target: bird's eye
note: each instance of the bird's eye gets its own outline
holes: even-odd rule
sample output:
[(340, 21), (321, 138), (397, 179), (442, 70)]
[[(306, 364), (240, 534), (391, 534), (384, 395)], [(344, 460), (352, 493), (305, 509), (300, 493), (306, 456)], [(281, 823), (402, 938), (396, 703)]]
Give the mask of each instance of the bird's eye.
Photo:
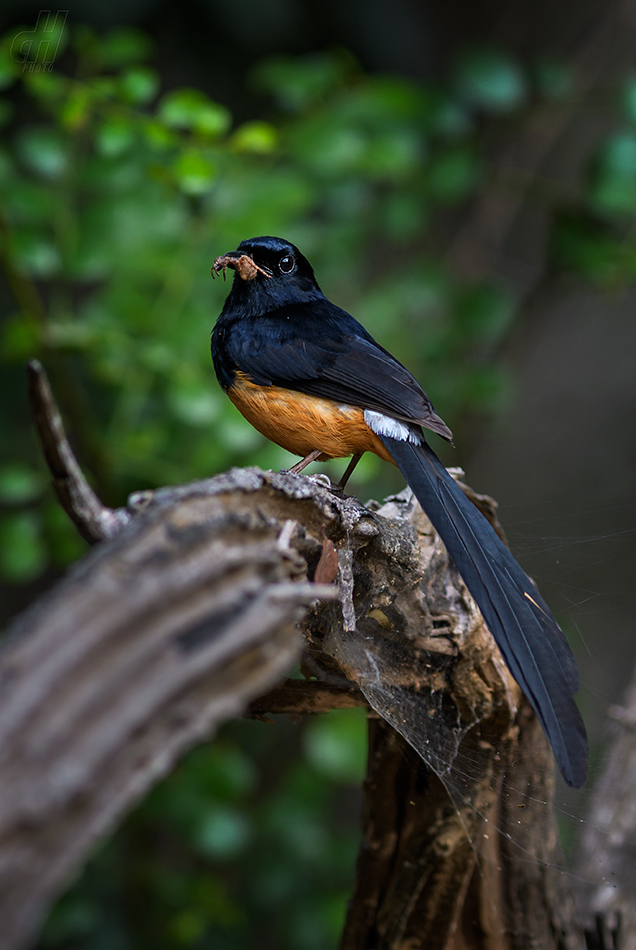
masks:
[(295, 267), (295, 261), (294, 257), (290, 255), (287, 255), (280, 259), (279, 268), (282, 273), (287, 274), (291, 272)]

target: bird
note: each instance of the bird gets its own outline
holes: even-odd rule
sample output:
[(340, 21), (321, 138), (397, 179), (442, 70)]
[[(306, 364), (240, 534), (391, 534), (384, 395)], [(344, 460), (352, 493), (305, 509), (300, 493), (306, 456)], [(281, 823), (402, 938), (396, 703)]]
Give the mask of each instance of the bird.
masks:
[(364, 451), (373, 453), (398, 467), (440, 537), (478, 607), (514, 679), (528, 699), (545, 732), (565, 783), (579, 789), (587, 777), (587, 738), (584, 723), (574, 699), (579, 683), (578, 665), (565, 636), (537, 588), (476, 506), (469, 500), (424, 438), (426, 428), (452, 444), (452, 434), (411, 372), (374, 339), (354, 317), (331, 302), (320, 289), (309, 261), (293, 243), (271, 235), (242, 240), (237, 249), (215, 258), (211, 276), (233, 270), (234, 279), (211, 337), (212, 360), (219, 384), (245, 418), (268, 439), (301, 458), (289, 471), (299, 473), (311, 462), (352, 456), (339, 486), (343, 488)]

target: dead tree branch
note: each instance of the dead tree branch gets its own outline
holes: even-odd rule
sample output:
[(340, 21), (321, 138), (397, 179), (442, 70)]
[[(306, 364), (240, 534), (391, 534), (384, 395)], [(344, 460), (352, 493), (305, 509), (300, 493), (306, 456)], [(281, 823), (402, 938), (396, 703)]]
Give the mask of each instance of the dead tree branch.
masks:
[(578, 894), (581, 916), (590, 930), (598, 932), (597, 947), (619, 946), (623, 950), (636, 950), (636, 902), (634, 898), (636, 883), (636, 810), (634, 806), (634, 789), (636, 785), (636, 677), (632, 677), (622, 704), (609, 707), (606, 729), (607, 753), (602, 774), (592, 794), (575, 864), (578, 877), (582, 883)]
[[(355, 890), (343, 940), (345, 950), (542, 946), (543, 950), (582, 947), (582, 937), (554, 866), (560, 863), (556, 834), (549, 802), (553, 771), (551, 755), (537, 722), (508, 673), (478, 611), (426, 517), (407, 492), (372, 510), (326, 489), (318, 478), (236, 470), (200, 483), (135, 494), (109, 524), (120, 526), (117, 535), (101, 543), (53, 590), (14, 624), (0, 658), (0, 920), (0, 949), (27, 948), (47, 908), (99, 836), (103, 836), (194, 742), (210, 737), (221, 722), (234, 715), (298, 714), (367, 703), (382, 717), (372, 722), (364, 829)], [(43, 423), (55, 461), (63, 437), (52, 410)], [(279, 685), (300, 654), (313, 679)], [(69, 455), (53, 475), (77, 482)], [(83, 509), (73, 520), (88, 519), (94, 534), (102, 529)]]
[(30, 404), (35, 425), (46, 461), (53, 478), (52, 485), (63, 509), (75, 524), (82, 537), (90, 543), (114, 537), (131, 519), (131, 515), (124, 510), (115, 511), (103, 505), (88, 483), (68, 442), (59, 410), (53, 396), (47, 376), (38, 360), (31, 360), (27, 365)]

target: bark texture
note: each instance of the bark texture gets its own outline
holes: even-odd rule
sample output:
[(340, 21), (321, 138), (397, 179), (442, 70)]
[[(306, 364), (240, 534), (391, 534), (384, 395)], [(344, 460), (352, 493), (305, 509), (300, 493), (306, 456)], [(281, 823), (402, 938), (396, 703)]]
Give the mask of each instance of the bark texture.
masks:
[[(572, 903), (555, 868), (562, 862), (550, 803), (554, 770), (550, 750), (532, 711), (509, 674), (479, 612), (436, 533), (409, 490), (377, 506), (331, 491), (325, 478), (240, 470), (190, 485), (132, 494), (125, 509), (107, 509), (91, 490), (74, 458), (43, 370), (36, 361), (28, 367), (34, 416), (60, 501), (86, 538), (102, 542), (68, 577), (13, 625), (0, 657), (0, 920), (0, 949), (28, 948), (48, 907), (93, 846), (194, 742), (211, 736), (220, 722), (239, 714), (262, 716), (271, 711), (298, 714), (367, 703), (372, 711), (363, 836), (353, 897), (342, 941), (343, 950), (487, 950), (534, 947), (574, 950), (584, 944)], [(500, 532), (494, 502), (461, 486)], [(280, 681), (300, 656), (307, 681)]]
[[(219, 723), (246, 710), (254, 716), (271, 711), (301, 713), (366, 702), (380, 715), (372, 720), (364, 840), (343, 948), (582, 946), (568, 906), (548, 868), (560, 860), (551, 812), (535, 804), (548, 798), (553, 766), (543, 735), (506, 670), (478, 612), (429, 523), (407, 492), (375, 511), (328, 491), (318, 479), (239, 469), (205, 482), (133, 496), (119, 536), (101, 543), (57, 588), (16, 622), (0, 659), (0, 744), (3, 781), (0, 796), (0, 947), (28, 947), (46, 910), (93, 845), (194, 742), (210, 736)], [(304, 650), (304, 665), (316, 678), (274, 689)]]
[(581, 917), (591, 935), (589, 946), (595, 950), (609, 950), (614, 947), (623, 950), (636, 950), (636, 800), (634, 794), (636, 786), (636, 677), (632, 677), (622, 705), (611, 706), (605, 732), (607, 751), (602, 773), (592, 795), (575, 863), (579, 880), (578, 897)]

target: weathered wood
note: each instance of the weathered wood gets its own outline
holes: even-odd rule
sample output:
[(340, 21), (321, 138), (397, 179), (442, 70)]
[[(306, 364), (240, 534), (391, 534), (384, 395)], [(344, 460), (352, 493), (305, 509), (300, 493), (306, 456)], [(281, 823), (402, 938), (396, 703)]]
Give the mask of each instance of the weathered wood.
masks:
[(311, 715), (324, 713), (334, 709), (354, 708), (368, 705), (362, 693), (354, 687), (350, 686), (299, 680), (287, 680), (284, 684), (253, 701), (247, 706), (247, 715), (254, 718), (262, 718), (268, 714)]
[[(529, 715), (477, 611), (426, 518), (407, 492), (373, 513), (353, 499), (335, 496), (311, 478), (240, 470), (203, 482), (134, 497), (131, 509), (142, 512), (113, 540), (100, 545), (56, 589), (19, 621), (0, 660), (0, 740), (3, 783), (0, 798), (0, 947), (25, 947), (45, 909), (90, 848), (191, 745), (252, 702), (251, 714), (266, 714), (268, 701), (255, 699), (282, 678), (301, 650), (294, 624), (305, 613), (306, 662), (328, 684), (318, 683), (313, 708), (361, 701), (360, 695), (409, 737), (454, 791), (453, 799), (433, 772), (423, 785), (421, 768), (392, 729), (385, 749), (372, 743), (372, 779), (367, 784), (367, 814), (383, 818), (364, 848), (344, 947), (450, 946), (466, 914), (477, 913), (474, 934), (490, 928), (501, 946), (525, 946), (503, 938), (529, 921), (528, 941), (542, 919), (551, 919), (553, 896), (540, 885), (525, 895), (523, 883), (546, 861), (556, 863), (556, 836), (538, 824), (540, 860), (528, 868), (526, 850), (510, 848), (506, 876), (485, 870), (502, 861), (503, 846), (485, 843), (481, 823), (489, 817), (496, 842), (505, 826), (507, 763), (520, 757), (519, 730)], [(339, 556), (342, 601), (317, 603), (334, 588), (308, 582), (325, 549), (326, 536)], [(531, 798), (545, 800), (552, 759), (537, 723), (529, 762), (536, 782)], [(307, 687), (290, 686), (270, 695), (272, 711), (300, 712), (311, 708)], [(542, 947), (577, 946), (576, 939), (547, 941), (540, 927)], [(512, 786), (525, 788), (529, 776), (516, 763)], [(509, 894), (511, 881), (518, 881), (523, 915)], [(372, 853), (383, 858), (371, 875), (365, 863)], [(343, 673), (361, 692), (343, 687)], [(370, 879), (381, 883), (367, 894)]]
[(636, 801), (634, 792), (636, 788), (636, 677), (633, 677), (621, 705), (611, 706), (605, 732), (603, 771), (591, 797), (574, 863), (578, 882), (577, 894), (581, 917), (595, 938), (590, 939), (590, 947), (600, 950), (617, 946), (622, 950), (636, 950)]
[[(64, 497), (87, 536), (107, 537), (53, 590), (14, 624), (0, 657), (0, 949), (19, 950), (29, 945), (47, 908), (92, 847), (195, 742), (210, 737), (221, 722), (234, 715), (298, 714), (366, 703), (373, 708), (364, 825), (355, 890), (341, 946), (347, 950), (465, 949), (582, 948), (582, 934), (555, 867), (561, 864), (550, 801), (554, 766), (547, 743), (438, 537), (409, 491), (370, 508), (327, 489), (323, 479), (239, 469), (204, 482), (132, 495), (127, 508), (106, 514), (86, 494), (51, 399), (41, 418), (43, 441), (50, 440), (55, 477), (67, 480)], [(279, 685), (303, 651), (302, 670), (313, 680)], [(493, 503), (474, 497), (496, 525)]]
[(62, 420), (46, 374), (39, 360), (30, 360), (27, 365), (29, 397), (33, 419), (47, 464), (52, 476), (52, 486), (62, 507), (74, 523), (84, 539), (91, 543), (116, 536), (131, 519), (131, 514), (124, 509), (115, 510), (103, 505), (87, 481), (77, 461), (66, 436)]
[[(196, 741), (211, 735), (219, 723), (242, 713), (248, 702), (279, 681), (298, 658), (303, 644), (295, 625), (315, 599), (334, 596), (334, 587), (307, 583), (304, 560), (280, 535), (287, 519), (267, 515), (272, 493), (257, 476), (241, 474), (168, 493), (117, 538), (98, 547), (70, 576), (17, 623), (0, 658), (0, 920), (0, 947), (26, 946), (46, 907), (93, 844)], [(309, 496), (298, 501), (299, 509), (312, 503)]]
[[(456, 757), (445, 771), (438, 751), (425, 757), (436, 765), (436, 771), (422, 763), (400, 736), (383, 721), (371, 721), (368, 773), (365, 785), (364, 839), (357, 863), (356, 884), (341, 945), (342, 950), (464, 950), (478, 948), (521, 950), (531, 947), (572, 949), (584, 947), (583, 934), (562, 868), (562, 860), (552, 808), (554, 765), (546, 740), (530, 707), (506, 672), (479, 615), (456, 600), (468, 595), (442, 551), (429, 556), (419, 583), (426, 588), (426, 598), (401, 595), (400, 606), (410, 600), (410, 609), (421, 613), (419, 624), (413, 613), (398, 636), (414, 645), (413, 630), (426, 630), (427, 616), (449, 622), (438, 642), (432, 636), (426, 645), (428, 674), (411, 661), (412, 687), (437, 729), (450, 731), (447, 749), (458, 739)], [(421, 549), (426, 550), (429, 524), (416, 506), (410, 516), (418, 531)], [(430, 688), (443, 694), (443, 717)], [(454, 647), (451, 663), (443, 660), (449, 641)]]

